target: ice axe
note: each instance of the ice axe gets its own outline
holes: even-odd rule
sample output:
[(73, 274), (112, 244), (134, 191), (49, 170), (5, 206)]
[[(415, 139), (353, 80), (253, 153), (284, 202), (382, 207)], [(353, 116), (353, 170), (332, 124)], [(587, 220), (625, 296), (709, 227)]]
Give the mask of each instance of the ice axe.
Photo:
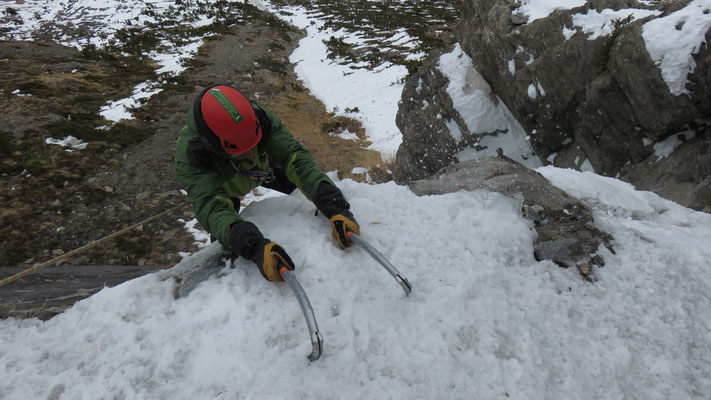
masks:
[(408, 297), (411, 292), (412, 287), (408, 280), (376, 249), (366, 241), (350, 231), (346, 233), (348, 239), (349, 239), (355, 244), (362, 248), (373, 258), (381, 264), (395, 279), (402, 287)]
[(294, 294), (297, 299), (306, 320), (306, 323), (310, 333), (310, 338), (312, 345), (312, 351), (308, 358), (311, 362), (319, 359), (322, 353), (323, 347), (323, 338), (319, 332), (317, 323), (309, 300), (303, 288), (294, 275), (292, 271), (281, 265), (280, 268), (280, 274)]

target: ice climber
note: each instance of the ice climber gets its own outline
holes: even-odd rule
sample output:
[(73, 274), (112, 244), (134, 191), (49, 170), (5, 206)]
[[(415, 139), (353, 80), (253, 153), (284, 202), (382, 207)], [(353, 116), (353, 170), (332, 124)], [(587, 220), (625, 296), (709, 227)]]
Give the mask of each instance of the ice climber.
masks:
[(262, 275), (269, 281), (282, 281), (279, 264), (293, 271), (295, 266), (284, 248), (264, 237), (256, 225), (239, 216), (240, 198), (259, 185), (288, 194), (297, 188), (330, 220), (333, 237), (341, 249), (353, 245), (346, 236), (349, 231), (359, 234), (359, 227), (342, 193), (335, 185), (315, 164), (309, 152), (296, 140), (278, 117), (271, 111), (252, 103), (235, 88), (225, 85), (214, 85), (206, 88), (195, 100), (192, 108), (188, 111), (186, 124), (181, 130), (176, 147), (175, 166), (179, 182), (186, 191), (199, 223), (220, 241), (224, 249), (255, 262)]

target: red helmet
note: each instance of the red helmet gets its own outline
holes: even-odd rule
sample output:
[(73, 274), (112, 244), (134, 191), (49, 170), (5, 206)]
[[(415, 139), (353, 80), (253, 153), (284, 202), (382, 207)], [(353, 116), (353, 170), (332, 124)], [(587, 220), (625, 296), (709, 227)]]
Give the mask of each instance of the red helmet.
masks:
[(250, 150), (258, 143), (262, 135), (261, 127), (253, 109), (247, 98), (235, 88), (225, 85), (216, 85), (206, 88), (197, 98), (193, 107), (199, 135), (217, 151), (221, 150), (227, 155), (241, 154)]

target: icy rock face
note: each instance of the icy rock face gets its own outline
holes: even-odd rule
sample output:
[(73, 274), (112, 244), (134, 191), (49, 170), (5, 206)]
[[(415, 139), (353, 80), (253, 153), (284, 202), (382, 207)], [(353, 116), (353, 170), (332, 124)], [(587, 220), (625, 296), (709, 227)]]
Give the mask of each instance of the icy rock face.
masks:
[(590, 265), (600, 261), (595, 255), (600, 245), (609, 246), (611, 235), (596, 229), (590, 208), (565, 192), (554, 186), (539, 173), (505, 157), (482, 157), (463, 162), (444, 168), (428, 179), (413, 181), (408, 184), (412, 191), (420, 196), (456, 192), (460, 190), (487, 190), (500, 193), (521, 201), (522, 215), (533, 223), (538, 235), (534, 248), (537, 260), (549, 259), (564, 267), (576, 267), (585, 278), (592, 279)]
[(498, 98), (484, 78), (477, 72), (470, 57), (463, 52), (460, 44), (455, 44), (442, 51), (435, 52), (425, 61), (424, 65), (405, 85), (396, 121), (403, 135), (402, 144), (398, 150), (394, 174), (395, 180), (401, 182), (425, 177), (452, 163), (485, 156), (496, 156), (499, 152), (531, 168), (543, 166), (526, 138), (527, 134), (502, 101)]
[[(455, 29), (456, 38), (466, 54), (471, 57), (477, 72), (484, 78), (525, 130), (538, 157), (556, 166), (595, 171), (600, 174), (619, 177), (634, 184), (644, 182), (644, 187), (700, 211), (711, 203), (711, 197), (704, 192), (703, 180), (707, 177), (697, 161), (690, 162), (682, 152), (675, 152), (662, 159), (655, 155), (655, 145), (682, 131), (695, 129), (698, 145), (705, 150), (710, 143), (704, 131), (707, 122), (698, 121), (711, 115), (711, 53), (708, 45), (711, 31), (706, 32), (703, 43), (690, 54), (694, 68), (685, 76), (684, 93), (674, 92), (664, 74), (660, 61), (652, 59), (644, 35), (645, 23), (672, 15), (690, 5), (690, 0), (663, 2), (648, 5), (632, 0), (592, 0), (581, 6), (557, 10), (545, 16), (512, 21), (512, 16), (522, 13), (512, 4), (491, 0), (463, 0), (463, 18)], [(437, 94), (445, 85), (431, 57), (406, 84), (397, 120), (403, 135), (403, 143), (398, 153), (394, 175), (397, 181), (420, 179), (453, 162), (456, 142), (448, 135), (440, 136), (445, 123), (432, 118), (451, 113), (451, 100)], [(667, 182), (669, 167), (654, 167), (661, 162), (674, 166), (674, 175), (683, 176), (688, 185), (677, 179)], [(672, 196), (684, 190), (695, 190), (692, 196)], [(682, 32), (692, 26), (677, 24), (675, 30)], [(645, 164), (643, 173), (636, 167)], [(675, 46), (665, 42), (657, 46)], [(638, 173), (626, 175), (636, 168)]]
[[(422, 67), (406, 81), (395, 122), (403, 135), (403, 141), (398, 149), (393, 173), (395, 181), (400, 182), (425, 178), (451, 163), (458, 149), (458, 143), (450, 133), (451, 128), (456, 129), (465, 124), (454, 108), (453, 103), (446, 90), (449, 81), (437, 67), (442, 51), (432, 52), (423, 63)], [(447, 119), (451, 119), (450, 125), (447, 124)]]
[[(524, 25), (514, 26), (510, 21), (511, 9), (504, 3), (491, 0), (477, 1), (465, 0), (463, 19), (456, 32), (463, 49), (471, 55), (477, 69), (486, 79), (528, 132), (535, 130), (531, 140), (541, 158), (558, 153), (553, 163), (557, 166), (579, 168), (582, 160), (589, 159), (596, 172), (614, 175), (629, 161), (636, 164), (650, 155), (651, 150), (641, 142), (644, 137), (656, 142), (679, 130), (683, 125), (710, 113), (709, 99), (711, 88), (697, 80), (707, 74), (708, 66), (700, 65), (691, 76), (692, 96), (672, 94), (659, 69), (648, 52), (642, 34), (644, 23), (656, 17), (630, 18), (631, 22), (613, 21), (610, 33), (595, 35), (576, 25), (575, 17), (595, 13), (599, 10), (641, 10), (646, 7), (634, 1), (618, 0), (593, 0), (584, 6), (557, 12)], [(545, 88), (546, 95), (533, 98), (527, 94), (532, 82)], [(705, 48), (694, 57), (701, 61), (711, 54)], [(514, 60), (514, 76), (509, 71), (508, 60)], [(674, 2), (674, 10), (690, 2)], [(572, 36), (563, 35), (564, 28), (572, 31)]]

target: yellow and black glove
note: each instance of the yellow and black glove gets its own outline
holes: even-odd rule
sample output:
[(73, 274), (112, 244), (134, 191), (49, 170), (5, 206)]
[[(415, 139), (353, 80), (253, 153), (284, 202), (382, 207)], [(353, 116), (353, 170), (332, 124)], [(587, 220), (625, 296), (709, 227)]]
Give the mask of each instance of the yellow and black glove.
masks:
[(283, 248), (277, 244), (266, 239), (265, 238), (266, 243), (258, 247), (255, 251), (253, 260), (264, 277), (270, 281), (283, 281), (282, 273), (282, 269), (294, 270), (295, 267), (291, 259)]
[(359, 236), (360, 234), (359, 226), (350, 212), (348, 212), (349, 216), (346, 216), (342, 214), (338, 214), (330, 218), (330, 222), (333, 230), (332, 233), (332, 237), (337, 241), (338, 245), (342, 250), (353, 245), (346, 232), (352, 232)]
[(251, 260), (255, 263), (266, 280), (273, 281), (283, 281), (281, 274), (281, 269), (284, 268), (291, 270), (295, 269), (294, 263), (284, 249), (277, 244), (265, 238), (254, 224), (248, 221), (241, 221), (232, 225), (230, 236), (230, 243), (233, 253)]
[(347, 232), (352, 232), (360, 236), (359, 226), (350, 210), (350, 206), (339, 189), (334, 185), (328, 182), (321, 182), (313, 199), (315, 205), (329, 220), (333, 229), (332, 234), (338, 245), (342, 250), (353, 245), (348, 237)]

